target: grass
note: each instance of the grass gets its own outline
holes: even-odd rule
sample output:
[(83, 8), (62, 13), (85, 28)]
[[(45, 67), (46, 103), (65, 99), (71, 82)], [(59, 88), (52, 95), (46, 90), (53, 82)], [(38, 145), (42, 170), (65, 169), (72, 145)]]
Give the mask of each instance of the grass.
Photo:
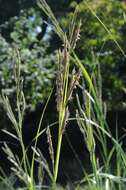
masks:
[[(12, 174), (9, 178), (1, 169), (2, 174), (1, 177), (1, 189), (15, 189), (15, 179), (19, 180), (23, 187), (16, 188), (21, 190), (25, 189), (29, 190), (50, 189), (62, 189), (64, 188), (57, 185), (57, 181), (59, 170), (62, 141), (66, 126), (69, 120), (76, 120), (79, 128), (82, 133), (90, 158), (91, 172), (87, 172), (83, 166), (83, 178), (78, 181), (74, 184), (68, 184), (64, 189), (89, 190), (116, 190), (114, 189), (122, 190), (125, 188), (126, 178), (126, 155), (121, 146), (121, 144), (117, 134), (116, 138), (113, 137), (106, 122), (104, 110), (104, 106), (101, 99), (101, 87), (100, 80), (95, 86), (93, 79), (97, 80), (100, 75), (99, 65), (97, 65), (97, 71), (94, 76), (90, 76), (85, 67), (81, 62), (75, 52), (76, 43), (79, 38), (81, 23), (76, 21), (77, 9), (72, 19), (68, 34), (64, 33), (59, 24), (45, 0), (39, 0), (38, 3), (39, 6), (51, 20), (55, 31), (62, 41), (63, 43), (63, 50), (58, 52), (57, 58), (59, 65), (56, 82), (57, 90), (57, 103), (58, 121), (41, 131), (41, 127), (44, 114), (52, 93), (51, 92), (42, 114), (38, 128), (37, 134), (34, 140), (34, 146), (30, 147), (33, 151), (32, 160), (30, 164), (29, 162), (27, 152), (29, 147), (26, 148), (23, 141), (22, 127), (26, 104), (22, 88), (23, 85), (20, 74), (20, 57), (18, 51), (16, 50), (15, 78), (16, 90), (16, 106), (15, 104), (16, 114), (12, 109), (11, 104), (8, 98), (5, 94), (2, 94), (3, 105), (15, 131), (15, 134), (4, 130), (5, 133), (17, 140), (21, 147), (22, 152), (22, 156), (21, 160), (10, 148), (9, 146), (5, 141), (3, 149), (12, 165)], [(77, 101), (78, 105), (77, 107), (76, 118), (70, 118), (69, 103), (72, 98), (73, 91), (78, 85), (82, 90), (84, 95), (85, 101), (81, 102), (77, 94)], [(46, 131), (49, 148), (49, 152), (51, 160), (51, 167), (50, 165), (37, 147), (38, 138)], [(54, 149), (51, 131), (51, 126), (56, 124), (58, 124), (58, 135), (56, 152)], [(34, 169), (36, 161), (38, 163), (40, 169), (37, 184), (34, 178)], [(44, 186), (43, 181), (43, 173), (45, 170), (50, 180), (48, 186)], [(99, 21), (111, 36), (110, 32), (102, 21), (98, 18), (96, 14), (91, 10), (92, 13)], [(82, 85), (79, 78), (83, 78), (86, 84), (86, 90)], [(100, 157), (99, 159), (96, 153), (96, 147), (100, 150)], [(108, 150), (108, 139), (111, 141), (112, 147)], [(124, 52), (115, 40), (114, 41), (124, 55)], [(73, 69), (70, 62), (74, 63), (74, 67)], [(115, 165), (113, 168), (113, 156)]]

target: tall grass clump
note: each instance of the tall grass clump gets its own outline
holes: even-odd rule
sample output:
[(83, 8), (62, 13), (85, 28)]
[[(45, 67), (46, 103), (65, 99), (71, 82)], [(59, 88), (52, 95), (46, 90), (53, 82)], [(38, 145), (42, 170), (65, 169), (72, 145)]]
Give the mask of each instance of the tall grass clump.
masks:
[[(125, 153), (122, 148), (120, 141), (118, 138), (118, 133), (116, 138), (113, 137), (109, 128), (106, 121), (106, 109), (102, 101), (101, 86), (101, 79), (99, 66), (98, 57), (95, 56), (94, 65), (96, 65), (96, 70), (95, 68), (96, 73), (91, 73), (91, 75), (88, 73), (85, 67), (81, 62), (79, 58), (76, 54), (73, 47), (71, 49), (71, 40), (68, 33), (67, 38), (71, 51), (70, 58), (81, 71), (86, 85), (86, 89), (82, 88), (84, 92), (85, 100), (84, 105), (82, 106), (78, 96), (78, 107), (77, 116), (76, 121), (77, 119), (81, 132), (83, 133), (86, 145), (90, 155), (90, 160), (92, 168), (92, 175), (85, 174), (84, 180), (82, 180), (82, 183), (86, 182), (89, 184), (88, 189), (113, 189), (118, 186), (119, 189), (123, 188), (125, 181), (125, 177), (126, 157)], [(64, 36), (67, 36), (63, 32), (59, 24), (55, 18), (51, 10), (47, 4), (45, 0), (38, 0), (39, 5), (52, 22), (55, 31), (63, 42), (64, 40)], [(89, 9), (94, 16), (101, 24), (101, 25), (111, 37), (122, 53), (123, 57), (126, 55), (107, 27), (90, 7), (86, 0), (85, 4)], [(76, 19), (76, 15), (78, 7), (77, 7), (71, 24), (74, 28), (77, 22)], [(96, 154), (96, 147), (98, 147), (100, 151), (100, 159)], [(112, 142), (112, 148), (108, 148), (108, 142)], [(113, 156), (116, 166), (113, 168)], [(70, 30), (72, 35), (74, 30)], [(59, 116), (61, 111), (59, 110)], [(114, 184), (116, 180), (117, 184)], [(70, 25), (70, 29), (72, 28)], [(99, 161), (102, 160), (102, 162)]]
[[(54, 152), (52, 139), (51, 135), (51, 131), (49, 126), (45, 130), (41, 131), (40, 130), (44, 114), (50, 97), (49, 98), (42, 113), (38, 128), (36, 137), (33, 139), (34, 143), (33, 147), (25, 147), (23, 140), (22, 128), (26, 105), (23, 90), (23, 82), (20, 75), (21, 71), (20, 64), (21, 62), (18, 50), (16, 54), (15, 74), (16, 96), (16, 108), (15, 106), (16, 113), (12, 109), (11, 104), (8, 98), (5, 94), (2, 94), (3, 105), (10, 120), (13, 128), (16, 133), (15, 135), (12, 133), (4, 130), (5, 133), (16, 139), (19, 143), (21, 147), (22, 153), (22, 157), (21, 162), (17, 155), (15, 156), (13, 152), (5, 142), (3, 150), (7, 155), (9, 160), (13, 165), (12, 170), (17, 177), (25, 184), (28, 190), (34, 190), (37, 188), (35, 184), (34, 177), (34, 165), (36, 161), (40, 164), (40, 167), (44, 168), (48, 174), (48, 175), (51, 180), (53, 190), (56, 188), (56, 185), (59, 168), (60, 155), (61, 149), (62, 139), (69, 117), (69, 108), (68, 104), (71, 99), (73, 90), (78, 83), (80, 76), (80, 71), (76, 71), (75, 69), (70, 70), (70, 57), (73, 49), (75, 48), (77, 40), (79, 39), (80, 22), (75, 26), (71, 26), (69, 33), (70, 37), (70, 43), (68, 40), (66, 34), (64, 34), (63, 38), (63, 48), (61, 52), (60, 49), (57, 56), (58, 58), (59, 67), (56, 81), (57, 90), (56, 94), (57, 96), (56, 100), (57, 104), (58, 118), (58, 136), (56, 153)], [(47, 162), (40, 151), (37, 148), (38, 138), (46, 131), (48, 144), (49, 144), (49, 151), (52, 163), (52, 168), (50, 168)], [(29, 148), (32, 148), (33, 151), (31, 164), (28, 160), (27, 152)], [(55, 18), (56, 25), (58, 25), (58, 23)], [(47, 8), (51, 11), (47, 4)], [(74, 20), (72, 20), (72, 21), (74, 25)], [(60, 32), (60, 27), (59, 30)]]
[(16, 176), (20, 177), (18, 178), (24, 181), (23, 182), (29, 186), (30, 182), (30, 177), (28, 173), (29, 169), (29, 165), (27, 155), (25, 146), (23, 141), (22, 126), (25, 108), (26, 104), (25, 105), (25, 100), (24, 95), (22, 90), (23, 86), (23, 82), (20, 76), (20, 71), (21, 73), (20, 66), (20, 58), (19, 53), (16, 49), (16, 56), (14, 55), (16, 62), (14, 70), (15, 75), (15, 79), (16, 93), (15, 98), (16, 102), (15, 109), (15, 113), (12, 109), (11, 104), (6, 94), (2, 94), (3, 105), (8, 117), (10, 120), (12, 124), (12, 127), (15, 132), (15, 134), (12, 133), (5, 130), (3, 131), (18, 141), (16, 142), (19, 143), (21, 147), (22, 153), (22, 158), (20, 161), (18, 155), (14, 155), (16, 154), (10, 149), (8, 144), (4, 143), (5, 144), (3, 148), (4, 152), (6, 153), (9, 160), (13, 165), (12, 170)]
[[(57, 189), (56, 185), (59, 171), (61, 149), (63, 136), (66, 130), (69, 120), (76, 120), (79, 128), (83, 135), (90, 159), (90, 163), (91, 167), (90, 172), (83, 169), (84, 176), (81, 180), (76, 182), (74, 189), (95, 190), (113, 190), (117, 189), (121, 190), (125, 188), (126, 178), (126, 155), (122, 147), (121, 141), (118, 136), (118, 131), (115, 138), (112, 135), (106, 121), (106, 109), (102, 101), (100, 67), (98, 59), (94, 54), (92, 55), (96, 71), (89, 74), (79, 58), (75, 52), (76, 43), (80, 36), (81, 21), (77, 19), (77, 11), (79, 7), (76, 9), (67, 33), (64, 33), (57, 20), (45, 0), (38, 0), (38, 4), (39, 6), (51, 20), (53, 28), (62, 41), (63, 45), (62, 50), (59, 50), (57, 54), (58, 66), (56, 81), (56, 100), (58, 116), (58, 121), (41, 131), (41, 127), (45, 111), (51, 95), (49, 97), (41, 116), (36, 136), (33, 140), (34, 145), (31, 147), (25, 147), (23, 140), (22, 128), (26, 105), (23, 90), (23, 83), (21, 79), (20, 57), (18, 51), (16, 51), (15, 77), (16, 91), (16, 97), (15, 95), (16, 103), (15, 108), (16, 112), (13, 111), (11, 104), (8, 98), (5, 94), (2, 94), (3, 105), (12, 124), (15, 134), (4, 130), (5, 133), (17, 140), (21, 147), (22, 155), (22, 159), (11, 150), (5, 141), (3, 149), (7, 155), (9, 160), (13, 165), (12, 170), (14, 177), (17, 177), (23, 184), (23, 188), (28, 190), (47, 189)], [(51, 167), (41, 152), (37, 147), (38, 138), (46, 132), (49, 148), (49, 152), (52, 164)], [(84, 101), (83, 103), (78, 94), (76, 97), (77, 101), (76, 118), (70, 118), (69, 103), (71, 101), (73, 92), (77, 85), (82, 90)], [(57, 143), (56, 151), (54, 148), (51, 132), (51, 126), (58, 124)], [(51, 182), (48, 187), (43, 187), (43, 170), (46, 171)], [(34, 170), (35, 162), (39, 163), (39, 170), (38, 175), (39, 181), (37, 185), (34, 179)], [(89, 7), (92, 13), (101, 24), (111, 36), (111, 33), (100, 19)], [(32, 159), (31, 163), (29, 162), (27, 152), (29, 148), (33, 149)], [(115, 44), (119, 47), (122, 53), (124, 53), (120, 47), (117, 41), (114, 40)], [(8, 178), (1, 178), (6, 185), (7, 183)], [(108, 142), (111, 142), (112, 146), (108, 149)], [(14, 189), (13, 184), (10, 189)], [(100, 152), (97, 154), (97, 149)], [(84, 81), (84, 84), (80, 81)], [(88, 3), (86, 3), (87, 7)]]
[[(44, 171), (45, 169), (48, 174), (49, 178), (53, 178), (47, 162), (39, 150), (37, 150), (37, 144), (39, 136), (43, 134), (47, 129), (40, 130), (41, 128), (44, 113), (52, 92), (51, 92), (46, 104), (45, 103), (45, 107), (42, 112), (36, 136), (32, 141), (33, 146), (29, 145), (26, 147), (23, 140), (23, 129), (22, 131), (24, 116), (26, 107), (25, 96), (24, 98), (23, 87), (23, 80), (21, 76), (21, 66), (20, 68), (21, 62), (19, 52), (17, 49), (14, 52), (14, 56), (15, 66), (14, 70), (15, 82), (16, 91), (15, 98), (16, 105), (12, 108), (11, 103), (8, 98), (6, 94), (2, 93), (1, 99), (5, 110), (8, 117), (11, 122), (12, 130), (8, 131), (4, 129), (3, 130), (4, 133), (12, 138), (17, 141), (17, 146), (22, 148), (21, 149), (21, 156), (13, 150), (9, 147), (9, 143), (3, 142), (4, 144), (3, 150), (5, 153), (8, 159), (11, 164), (11, 171), (13, 178), (13, 183), (6, 175), (2, 168), (1, 167), (1, 172), (3, 176), (3, 178), (1, 175), (1, 179), (5, 185), (8, 189), (15, 189), (15, 183), (18, 184), (18, 183), (26, 189), (31, 190), (39, 189), (43, 187), (42, 185), (43, 179), (43, 169)], [(39, 185), (37, 186), (34, 179), (34, 172), (35, 162), (38, 162), (40, 170), (38, 172), (38, 177), (39, 177), (38, 181)], [(32, 161), (30, 162), (28, 157), (28, 153), (29, 149), (30, 149), (34, 150), (31, 156), (32, 157)]]

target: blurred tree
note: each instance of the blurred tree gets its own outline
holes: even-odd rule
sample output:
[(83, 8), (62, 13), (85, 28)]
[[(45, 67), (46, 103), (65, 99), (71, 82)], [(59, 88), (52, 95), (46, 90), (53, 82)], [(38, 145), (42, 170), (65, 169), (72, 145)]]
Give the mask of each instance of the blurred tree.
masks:
[(41, 41), (37, 39), (37, 35), (41, 32), (42, 28), (41, 27), (43, 20), (41, 19), (40, 12), (35, 11), (32, 7), (26, 11), (25, 10), (20, 13), (18, 17), (12, 17), (8, 23), (5, 23), (7, 29), (10, 24), (13, 29), (9, 36), (10, 40), (9, 39), (9, 43), (4, 37), (0, 36), (0, 89), (8, 94), (12, 100), (12, 104), (14, 101), (15, 86), (14, 79), (14, 47), (18, 48), (21, 58), (21, 69), (22, 73), (21, 74), (23, 78), (24, 82), (24, 92), (26, 97), (27, 107), (31, 109), (35, 108), (36, 104), (40, 102), (43, 103), (49, 94), (52, 86), (52, 80), (54, 79), (55, 73), (56, 64), (55, 59), (55, 54), (47, 55), (47, 49), (49, 45), (48, 39), (49, 37), (49, 30), (48, 35), (44, 35), (44, 37)]
[[(125, 73), (126, 66), (125, 65), (125, 59), (121, 53), (119, 49), (114, 43), (112, 39), (113, 38), (118, 41), (123, 50), (126, 51), (126, 47), (125, 43), (126, 17), (125, 13), (126, 9), (125, 5), (121, 3), (117, 0), (103, 0), (97, 1), (95, 0), (89, 1), (89, 7), (94, 11), (110, 30), (113, 37), (108, 34), (104, 28), (94, 16), (84, 2), (80, 0), (73, 1), (75, 0), (47, 0), (52, 9), (60, 22), (64, 30), (67, 31), (69, 23), (72, 21), (70, 19), (77, 4), (79, 4), (78, 15), (78, 20), (81, 19), (82, 21), (81, 34), (81, 39), (78, 43), (78, 46), (76, 50), (82, 60), (87, 67), (91, 73), (95, 67), (92, 58), (92, 51), (99, 60), (100, 64), (103, 81), (103, 96), (104, 100), (108, 103), (108, 107), (120, 108), (124, 108), (126, 103), (125, 102), (126, 89), (125, 86), (126, 82)], [(4, 47), (11, 48), (16, 45), (20, 50), (22, 58), (23, 65), (27, 65), (25, 70), (29, 70), (29, 80), (34, 81), (30, 79), (30, 75), (32, 76), (36, 69), (31, 69), (34, 61), (37, 69), (42, 66), (38, 66), (37, 63), (42, 64), (40, 60), (43, 59), (39, 56), (45, 56), (47, 63), (43, 65), (43, 70), (49, 74), (49, 72), (52, 74), (50, 78), (50, 82), (48, 84), (50, 87), (51, 81), (54, 76), (55, 69), (54, 58), (52, 55), (48, 57), (48, 54), (53, 53), (56, 49), (60, 47), (62, 43), (59, 39), (53, 32), (50, 26), (43, 21), (48, 21), (48, 19), (36, 5), (36, 0), (0, 0), (0, 29), (1, 37), (8, 46), (2, 47), (5, 45), (1, 39), (1, 53), (3, 48), (6, 53), (6, 59), (3, 60), (1, 55), (1, 74), (4, 67), (6, 65), (4, 61), (8, 59), (8, 71), (11, 67), (12, 69), (11, 62), (9, 59), (8, 50)], [(32, 86), (31, 91), (28, 92), (26, 87), (25, 92), (29, 94), (34, 94), (38, 92)], [(46, 90), (43, 85), (42, 89), (45, 89), (41, 92), (47, 95)], [(4, 85), (1, 83), (1, 88), (6, 88), (7, 83)], [(44, 70), (45, 66), (49, 65), (49, 69)], [(25, 87), (28, 79), (26, 76), (25, 83)], [(34, 100), (34, 106), (38, 99)], [(29, 103), (30, 99), (31, 98), (27, 98)], [(45, 53), (41, 55), (41, 51)], [(27, 75), (24, 71), (24, 76)], [(4, 79), (1, 78), (1, 82)], [(39, 91), (39, 97), (40, 95), (40, 89)], [(45, 97), (43, 94), (41, 97)], [(36, 81), (34, 85), (35, 87)]]
[[(24, 80), (24, 90), (26, 98), (27, 103), (29, 108), (33, 109), (39, 101), (43, 102), (48, 97), (49, 93), (51, 87), (52, 81), (55, 75), (55, 70), (56, 66), (54, 49), (50, 48), (51, 47), (50, 43), (52, 43), (51, 39), (52, 31), (51, 27), (44, 22), (48, 20), (47, 16), (38, 8), (35, 0), (0, 0), (0, 46), (0, 76), (1, 74), (0, 83), (0, 89), (6, 91), (12, 98), (15, 90), (14, 87), (14, 80), (13, 69), (14, 65), (13, 56), (13, 47), (17, 47), (20, 51), (22, 68), (22, 73)], [(69, 5), (72, 0), (60, 0), (62, 1), (54, 0), (47, 0), (52, 9), (58, 17), (64, 15), (64, 13), (69, 11)], [(55, 44), (60, 44), (59, 39), (55, 40)], [(57, 47), (59, 45), (54, 45)]]
[[(6, 23), (10, 22), (11, 18), (16, 17), (14, 16), (18, 17), (22, 11), (27, 11), (31, 8), (34, 8), (35, 12), (38, 11), (41, 13), (41, 18), (47, 20), (47, 18), (45, 14), (38, 8), (37, 4), (37, 0), (5, 0), (0, 0), (0, 32), (5, 38), (9, 40), (9, 35), (10, 33), (13, 29), (11, 25), (8, 25), (8, 27), (4, 24), (8, 24)], [(51, 8), (56, 15), (59, 16), (64, 15), (64, 13), (68, 12), (71, 10), (69, 6), (69, 4), (74, 0), (47, 0), (47, 2), (51, 7)], [(38, 38), (41, 39), (46, 31), (46, 26), (47, 26), (44, 22), (41, 27), (43, 28), (42, 32), (40, 34), (39, 32)], [(75, 1), (79, 2), (82, 0), (77, 0)]]
[[(76, 50), (79, 56), (82, 61), (86, 66), (90, 73), (94, 72), (96, 65), (99, 62), (101, 70), (103, 87), (103, 98), (107, 104), (109, 109), (124, 109), (126, 106), (126, 76), (125, 78), (126, 64), (125, 57), (122, 53), (117, 45), (113, 40), (113, 39), (117, 41), (124, 52), (126, 52), (126, 42), (125, 44), (126, 38), (125, 34), (126, 28), (126, 5), (117, 0), (102, 0), (98, 1), (94, 0), (93, 1), (89, 1), (86, 4), (85, 1), (81, 2), (78, 7), (78, 16), (77, 20), (81, 19), (82, 23), (81, 30), (81, 39), (78, 43)], [(66, 32), (71, 21), (72, 12), (64, 14), (66, 15), (61, 18), (61, 24)], [(105, 25), (111, 33), (107, 32), (105, 28), (92, 13), (91, 10), (96, 14)], [(74, 9), (78, 3), (72, 2), (70, 6)], [(92, 57), (92, 52), (97, 59), (94, 60)], [(95, 60), (99, 60), (95, 62)]]

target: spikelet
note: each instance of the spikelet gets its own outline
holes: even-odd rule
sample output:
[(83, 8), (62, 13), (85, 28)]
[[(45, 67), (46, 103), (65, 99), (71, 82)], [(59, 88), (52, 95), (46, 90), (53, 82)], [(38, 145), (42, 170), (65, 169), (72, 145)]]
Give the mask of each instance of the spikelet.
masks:
[(77, 27), (75, 28), (74, 29), (72, 40), (70, 45), (73, 50), (75, 49), (77, 41), (80, 39), (80, 32), (81, 24), (81, 20), (80, 20)]
[(56, 78), (56, 97), (57, 109), (58, 113), (60, 109), (60, 104), (62, 100), (62, 98), (63, 94), (62, 96), (63, 90), (63, 67), (60, 60), (61, 56), (61, 51), (59, 51), (58, 54), (58, 58), (59, 66)]
[(67, 39), (65, 36), (64, 40), (64, 44), (63, 55), (63, 62), (62, 64), (65, 70), (66, 67), (66, 64), (70, 63), (69, 62), (69, 56), (70, 52), (69, 54), (70, 47)]
[(47, 136), (47, 140), (49, 147), (49, 152), (52, 163), (53, 168), (54, 170), (54, 152), (52, 140), (51, 132), (49, 127), (47, 127), (47, 131), (46, 132)]
[(76, 69), (73, 69), (72, 74), (71, 81), (70, 79), (69, 89), (67, 95), (67, 101), (70, 101), (72, 99), (72, 95), (73, 91), (76, 87), (78, 85), (81, 73), (80, 69), (77, 73), (75, 70)]
[(61, 103), (63, 100), (64, 84), (64, 80), (65, 72), (66, 72), (68, 68), (66, 67), (68, 67), (69, 59), (69, 46), (66, 38), (65, 36), (64, 43), (64, 47), (62, 53), (60, 50), (58, 53), (58, 60), (59, 66), (56, 79), (56, 94), (57, 98), (56, 96), (57, 109), (58, 113), (60, 110)]
[(62, 135), (64, 133), (67, 126), (70, 113), (69, 112), (68, 105), (65, 111), (64, 122), (63, 127), (61, 133), (62, 131)]

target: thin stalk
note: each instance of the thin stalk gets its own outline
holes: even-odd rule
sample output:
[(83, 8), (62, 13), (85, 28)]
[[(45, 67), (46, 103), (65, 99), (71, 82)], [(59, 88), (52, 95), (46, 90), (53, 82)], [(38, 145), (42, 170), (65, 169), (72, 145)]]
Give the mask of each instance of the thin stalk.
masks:
[(58, 137), (58, 142), (57, 147), (56, 158), (54, 172), (54, 182), (53, 183), (55, 184), (57, 179), (59, 166), (59, 164), (61, 149), (62, 139), (62, 135), (61, 130), (59, 130)]
[[(96, 111), (98, 119), (99, 123), (100, 121), (100, 126), (104, 128), (108, 128), (106, 129), (109, 130), (106, 122), (101, 109), (100, 107), (98, 98), (96, 94), (95, 88), (89, 75), (86, 69), (77, 56), (73, 51), (74, 60), (73, 58), (73, 60), (76, 65), (80, 68), (85, 79), (88, 85), (88, 87), (90, 90), (91, 94), (92, 94), (95, 101), (95, 105), (94, 107)], [(100, 136), (104, 139), (102, 142), (103, 148), (105, 159), (107, 159), (107, 148), (106, 139), (104, 133), (103, 133), (99, 131), (98, 131)]]
[(64, 126), (65, 111), (63, 108), (62, 112), (59, 113), (59, 125), (58, 138), (57, 149), (56, 153), (56, 157), (54, 171), (54, 179), (53, 184), (55, 184), (57, 179), (59, 166), (60, 155), (61, 151), (62, 137), (63, 136), (62, 129)]
[(126, 58), (126, 54), (125, 53), (118, 42), (114, 37), (111, 32), (108, 28), (102, 21), (99, 17), (99, 15), (98, 17), (94, 10), (90, 7), (87, 1), (88, 0), (84, 1), (84, 3), (88, 8), (91, 12), (92, 14), (99, 22), (101, 24), (105, 30), (109, 35), (112, 39), (113, 41), (119, 49), (124, 57)]
[[(34, 145), (34, 149), (36, 149), (37, 145), (38, 139), (40, 135), (38, 135), (42, 132), (40, 132), (43, 119), (44, 115), (45, 112), (50, 99), (54, 88), (52, 88), (52, 89), (49, 96), (45, 106), (42, 112), (41, 117), (39, 123), (37, 132)], [(30, 173), (31, 181), (33, 181), (34, 168), (35, 156), (35, 152), (34, 150), (32, 158), (31, 169)], [(31, 188), (30, 190), (32, 190)]]

